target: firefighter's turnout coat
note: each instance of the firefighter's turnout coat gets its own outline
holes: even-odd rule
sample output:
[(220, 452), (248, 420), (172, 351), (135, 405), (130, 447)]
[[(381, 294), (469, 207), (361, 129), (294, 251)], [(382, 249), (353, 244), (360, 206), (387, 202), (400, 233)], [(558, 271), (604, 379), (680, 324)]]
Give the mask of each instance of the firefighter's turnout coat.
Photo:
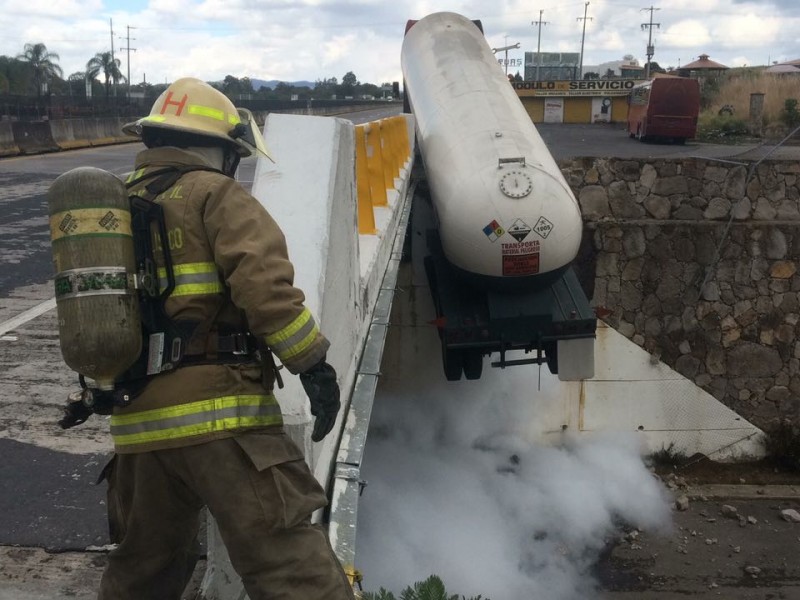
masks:
[[(111, 431), (117, 453), (132, 453), (192, 445), (253, 430), (280, 431), (282, 427), (281, 409), (273, 394), (274, 374), (268, 367), (263, 373), (261, 364), (242, 356), (242, 362), (215, 363), (216, 339), (233, 331), (250, 331), (260, 343), (263, 352), (268, 348), (290, 373), (301, 373), (324, 358), (329, 345), (305, 305), (303, 292), (292, 285), (294, 273), (282, 231), (261, 204), (232, 179), (217, 172), (203, 170), (186, 172), (175, 184), (154, 199), (163, 209), (176, 287), (165, 302), (166, 314), (175, 321), (198, 324), (185, 349), (187, 360), (175, 370), (154, 376), (129, 406), (116, 409), (111, 418)], [(168, 166), (204, 165), (198, 154), (175, 148), (153, 148), (139, 153), (131, 180)], [(166, 274), (163, 263), (158, 265), (161, 285), (165, 290)], [(148, 182), (145, 178), (141, 184), (134, 184), (131, 193)]]

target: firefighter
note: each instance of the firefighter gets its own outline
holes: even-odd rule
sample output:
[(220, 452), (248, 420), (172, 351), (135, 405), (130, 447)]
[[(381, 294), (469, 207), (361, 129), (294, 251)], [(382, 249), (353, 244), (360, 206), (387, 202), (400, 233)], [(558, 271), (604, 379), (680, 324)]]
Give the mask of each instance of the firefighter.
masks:
[(251, 600), (272, 598), (312, 600), (352, 599), (354, 594), (322, 528), (310, 522), (312, 512), (326, 505), (326, 496), (306, 464), (302, 452), (283, 432), (281, 410), (273, 392), (277, 371), (272, 355), (292, 374), (299, 374), (315, 417), (312, 439), (319, 442), (333, 427), (340, 404), (336, 374), (325, 358), (329, 345), (304, 302), (303, 292), (293, 286), (293, 271), (282, 232), (264, 208), (233, 179), (240, 158), (258, 152), (267, 155), (267, 149), (250, 113), (237, 108), (220, 92), (202, 81), (183, 77), (168, 87), (145, 117), (122, 128), (126, 133), (140, 137), (147, 148), (138, 154), (129, 190), (148, 196), (163, 208), (166, 237), (153, 243), (161, 289), (168, 285), (165, 247), (169, 247), (173, 289), (163, 304), (163, 313), (182, 334), (165, 349), (152, 339), (147, 342), (151, 359), (155, 349), (182, 356), (175, 368), (147, 378), (129, 406), (115, 408), (110, 423), (116, 454), (103, 473), (108, 482), (109, 521), (114, 548), (101, 581), (99, 600), (179, 600), (197, 561), (196, 540), (203, 506), (214, 516), (223, 542)]

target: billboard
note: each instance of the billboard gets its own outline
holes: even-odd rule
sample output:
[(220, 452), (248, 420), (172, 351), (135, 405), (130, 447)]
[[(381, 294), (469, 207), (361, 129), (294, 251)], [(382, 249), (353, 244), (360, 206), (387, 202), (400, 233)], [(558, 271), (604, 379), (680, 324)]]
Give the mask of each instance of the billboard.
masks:
[(568, 97), (585, 96), (594, 97), (627, 96), (635, 85), (642, 82), (641, 80), (627, 79), (600, 79), (598, 80), (570, 80), (550, 81), (546, 80), (514, 82), (510, 83), (520, 97), (536, 96), (541, 97)]

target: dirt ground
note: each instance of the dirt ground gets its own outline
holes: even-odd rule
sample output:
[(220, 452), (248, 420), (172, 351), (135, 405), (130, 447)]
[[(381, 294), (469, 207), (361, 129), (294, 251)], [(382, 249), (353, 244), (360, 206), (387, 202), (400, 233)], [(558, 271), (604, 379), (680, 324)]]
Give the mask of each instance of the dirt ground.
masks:
[(780, 511), (787, 509), (800, 510), (800, 473), (777, 467), (768, 461), (739, 464), (720, 464), (695, 456), (682, 465), (660, 464), (655, 470), (676, 499), (673, 515), (674, 527), (668, 534), (626, 530), (610, 541), (596, 567), (596, 574), (603, 591), (602, 598), (610, 600), (624, 599), (649, 600), (689, 597), (694, 599), (717, 598), (736, 600), (800, 599), (800, 523), (787, 521)]

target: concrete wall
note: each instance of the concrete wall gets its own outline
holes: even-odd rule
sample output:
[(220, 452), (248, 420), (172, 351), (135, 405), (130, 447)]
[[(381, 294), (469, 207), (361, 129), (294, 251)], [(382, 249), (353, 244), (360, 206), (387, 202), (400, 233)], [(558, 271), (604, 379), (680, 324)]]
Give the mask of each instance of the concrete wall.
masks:
[[(138, 141), (121, 131), (123, 125), (132, 119), (113, 117), (56, 120), (34, 122), (26, 121), (0, 121), (0, 156), (13, 156), (21, 154), (33, 154), (93, 146), (99, 146)], [(306, 106), (282, 113), (324, 115), (340, 113), (343, 107), (315, 107), (310, 108)], [(268, 113), (261, 112), (255, 114), (258, 123), (263, 126)], [(348, 111), (359, 110), (360, 106), (346, 108)], [(370, 105), (364, 110), (376, 107)]]
[(605, 319), (611, 326), (760, 428), (769, 431), (783, 419), (800, 419), (800, 344), (795, 340), (800, 329), (800, 279), (795, 262), (800, 256), (800, 165), (795, 162), (765, 162), (750, 170), (747, 166), (703, 160), (644, 160), (584, 159), (562, 163), (562, 169), (580, 201), (585, 221), (584, 243), (579, 259), (581, 278), (595, 306), (607, 307), (611, 312)]
[(87, 118), (31, 122), (27, 121), (0, 122), (0, 156), (12, 156), (20, 154), (34, 154), (85, 147), (105, 145), (136, 141), (132, 138), (122, 133), (121, 128), (127, 119), (117, 118)]
[(49, 122), (20, 122), (11, 122), (14, 142), (22, 154), (32, 154), (55, 151), (59, 149), (52, 137)]
[(20, 150), (15, 141), (11, 121), (0, 121), (0, 157), (5, 156), (11, 156), (19, 154)]

